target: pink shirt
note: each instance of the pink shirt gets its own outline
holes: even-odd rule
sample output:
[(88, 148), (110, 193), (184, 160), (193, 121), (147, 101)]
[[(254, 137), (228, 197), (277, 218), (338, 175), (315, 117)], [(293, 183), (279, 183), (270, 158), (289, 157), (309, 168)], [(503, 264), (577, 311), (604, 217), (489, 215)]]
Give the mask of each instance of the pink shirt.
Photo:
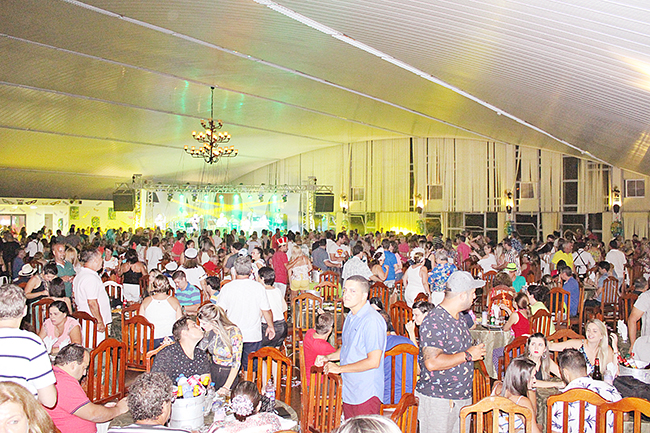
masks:
[(285, 264), (288, 263), (288, 258), (285, 252), (277, 251), (273, 256), (271, 260), (273, 268), (275, 272), (275, 282), (283, 284), (288, 284), (288, 272), (286, 268)]
[(97, 433), (96, 423), (82, 419), (73, 413), (90, 402), (87, 396), (78, 381), (57, 366), (53, 366), (53, 370), (56, 378), (56, 386), (58, 397), (57, 405), (52, 409), (45, 408), (56, 426), (62, 432), (87, 433)]
[(315, 330), (310, 328), (306, 333), (303, 342), (303, 347), (305, 359), (306, 374), (307, 380), (307, 385), (309, 385), (311, 367), (314, 365), (316, 357), (319, 355), (327, 355), (333, 353), (335, 350), (333, 346), (325, 340), (314, 338)]
[(457, 246), (457, 251), (461, 256), (463, 262), (467, 259), (469, 258), (470, 253), (471, 249), (470, 248), (466, 243), (462, 242)]

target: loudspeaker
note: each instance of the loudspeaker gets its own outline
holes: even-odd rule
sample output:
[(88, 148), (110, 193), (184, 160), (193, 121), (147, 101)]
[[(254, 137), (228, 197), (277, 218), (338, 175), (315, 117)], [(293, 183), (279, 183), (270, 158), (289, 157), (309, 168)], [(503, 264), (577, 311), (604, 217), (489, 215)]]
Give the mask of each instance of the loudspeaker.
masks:
[(121, 193), (113, 193), (114, 211), (133, 211), (135, 204), (135, 197), (133, 192), (128, 193), (124, 193), (120, 192)]
[(315, 194), (314, 199), (314, 213), (329, 213), (334, 212), (334, 194)]

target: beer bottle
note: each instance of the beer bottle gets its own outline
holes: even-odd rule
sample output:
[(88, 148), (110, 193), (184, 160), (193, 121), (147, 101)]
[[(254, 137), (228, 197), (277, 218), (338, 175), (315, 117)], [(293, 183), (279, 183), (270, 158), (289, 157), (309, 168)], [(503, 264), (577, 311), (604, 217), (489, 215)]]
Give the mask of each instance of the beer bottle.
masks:
[(592, 374), (592, 379), (602, 381), (603, 379), (602, 373), (601, 373), (600, 369), (600, 365), (599, 358), (596, 358), (593, 371)]

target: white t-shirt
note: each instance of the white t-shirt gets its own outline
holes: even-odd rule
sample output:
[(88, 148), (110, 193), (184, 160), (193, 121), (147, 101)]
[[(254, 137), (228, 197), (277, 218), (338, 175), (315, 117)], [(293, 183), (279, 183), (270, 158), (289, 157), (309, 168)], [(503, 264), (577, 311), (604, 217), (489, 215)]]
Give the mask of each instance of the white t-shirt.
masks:
[(248, 243), (248, 249), (249, 255), (255, 247), (260, 247), (260, 249), (262, 245), (260, 241), (258, 240), (249, 240)]
[(578, 251), (573, 253), (573, 259), (575, 270), (578, 275), (582, 275), (586, 274), (587, 270), (593, 268), (595, 265), (595, 261), (592, 255), (588, 252), (583, 249), (579, 249)]
[(181, 270), (185, 273), (187, 281), (192, 285), (200, 289), (201, 289), (201, 281), (206, 279), (207, 275), (204, 269), (200, 266), (193, 268), (186, 268), (182, 266), (177, 269)]
[(213, 243), (215, 247), (216, 248), (218, 249), (222, 242), (222, 238), (216, 235), (214, 236), (213, 237)]
[(274, 287), (273, 289), (265, 288), (266, 293), (270, 308), (272, 312), (274, 322), (277, 321), (284, 320), (284, 313), (287, 309), (286, 303), (284, 301), (282, 293), (280, 289)]
[(244, 342), (256, 342), (262, 340), (261, 324), (262, 311), (266, 311), (271, 310), (265, 288), (262, 284), (252, 280), (246, 279), (237, 279), (223, 286), (217, 300), (217, 305), (221, 306), (225, 311), (229, 319), (238, 326), (242, 333)]
[(328, 240), (326, 248), (329, 257), (333, 256), (342, 260), (345, 256), (346, 251), (349, 257), (350, 254), (350, 250), (348, 246), (344, 244), (339, 245), (332, 241)]
[(0, 328), (0, 365), (0, 381), (9, 381), (17, 383), (23, 386), (36, 396), (37, 391), (55, 383), (56, 381), (45, 345), (37, 335), (27, 331), (14, 328)]
[(100, 314), (105, 325), (112, 323), (110, 301), (109, 297), (101, 279), (97, 272), (83, 266), (78, 272), (73, 281), (73, 290), (75, 302), (78, 310), (92, 315), (88, 304), (88, 300), (96, 299), (99, 305)]
[(157, 246), (153, 246), (148, 248), (146, 255), (146, 260), (148, 271), (150, 271), (153, 269), (157, 269), (158, 265), (163, 257), (163, 253), (161, 248)]
[(478, 266), (479, 264), (482, 268), (484, 274), (490, 271), (495, 271), (497, 270), (492, 267), (492, 265), (497, 265), (497, 261), (494, 255), (495, 254), (489, 254), (489, 255), (483, 258), (478, 261)]
[(607, 254), (605, 260), (615, 267), (614, 269), (620, 281), (625, 275), (625, 264), (627, 263), (625, 254), (617, 249), (611, 249)]
[(641, 336), (650, 335), (650, 322), (649, 324), (650, 316), (650, 290), (649, 290), (639, 295), (638, 300), (634, 303), (634, 307), (642, 311), (643, 311), (641, 331)]

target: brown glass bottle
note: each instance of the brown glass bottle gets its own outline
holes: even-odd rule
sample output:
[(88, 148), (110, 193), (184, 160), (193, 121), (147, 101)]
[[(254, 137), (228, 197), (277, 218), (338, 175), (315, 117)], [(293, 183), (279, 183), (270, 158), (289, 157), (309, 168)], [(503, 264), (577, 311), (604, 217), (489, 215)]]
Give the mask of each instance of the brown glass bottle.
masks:
[(594, 368), (592, 374), (592, 379), (602, 381), (603, 377), (600, 369), (600, 365), (599, 358), (596, 358), (595, 361)]

